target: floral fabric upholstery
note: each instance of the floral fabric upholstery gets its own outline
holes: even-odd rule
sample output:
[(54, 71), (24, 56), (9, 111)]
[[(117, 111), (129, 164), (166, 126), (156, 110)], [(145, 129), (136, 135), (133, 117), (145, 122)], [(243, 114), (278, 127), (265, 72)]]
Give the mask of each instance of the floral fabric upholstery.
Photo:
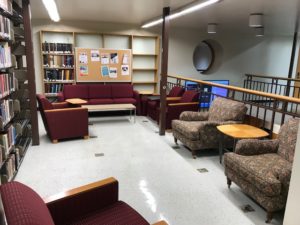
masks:
[(232, 100), (219, 97), (213, 100), (212, 105), (211, 104), (209, 111), (209, 116), (208, 120), (211, 121), (229, 121), (227, 120), (243, 121), (247, 110), (247, 108), (244, 103), (239, 102)]
[(236, 146), (235, 153), (226, 153), (224, 157), (225, 175), (231, 180), (241, 187), (243, 191), (254, 199), (269, 212), (279, 211), (285, 207), (289, 186), (292, 169), (293, 156), (295, 151), (296, 137), (299, 123), (299, 119), (289, 119), (281, 128), (278, 136), (278, 140), (240, 140)]
[[(192, 112), (188, 111), (182, 112), (178, 120), (173, 120), (172, 123), (173, 136), (180, 141), (186, 146), (193, 151), (203, 149), (211, 149), (219, 147), (219, 141), (220, 133), (217, 129), (216, 126), (224, 124), (229, 124), (240, 123), (242, 122), (241, 118), (244, 118), (244, 114), (246, 113), (246, 106), (242, 103), (230, 100), (223, 98), (216, 98), (211, 106), (219, 110), (211, 110), (208, 112)], [(227, 113), (227, 117), (222, 117), (223, 112), (221, 107), (227, 104), (234, 109), (234, 114)], [(225, 136), (223, 142), (223, 147), (232, 147), (234, 141), (229, 137)], [(217, 119), (213, 121), (209, 118), (215, 118)], [(212, 117), (211, 117), (211, 113), (216, 114)], [(223, 120), (227, 118), (232, 118), (229, 120)], [(226, 108), (224, 112), (230, 109)], [(216, 113), (220, 113), (219, 117)], [(237, 115), (237, 119), (233, 118)], [(240, 114), (235, 113), (239, 112)], [(233, 104), (236, 103), (237, 105)]]

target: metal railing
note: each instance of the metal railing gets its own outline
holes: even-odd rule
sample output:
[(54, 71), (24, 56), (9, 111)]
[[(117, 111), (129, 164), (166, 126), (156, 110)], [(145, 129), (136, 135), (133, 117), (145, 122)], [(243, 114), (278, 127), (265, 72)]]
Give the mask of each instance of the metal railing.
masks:
[(195, 83), (195, 89), (200, 93), (199, 106), (199, 110), (208, 110), (210, 105), (209, 102), (213, 100), (219, 94), (208, 92), (209, 87), (218, 87), (226, 90), (226, 96), (221, 96), (223, 97), (242, 102), (246, 104), (248, 108), (246, 121), (245, 122), (252, 125), (268, 130), (271, 136), (274, 132), (278, 132), (274, 129), (279, 128), (285, 121), (287, 119), (291, 117), (300, 117), (300, 99), (286, 96), (278, 94), (265, 92), (258, 90), (252, 90), (252, 89), (214, 83), (180, 76), (168, 75), (168, 88), (172, 88), (174, 86), (180, 86), (185, 87), (186, 81), (191, 81)]

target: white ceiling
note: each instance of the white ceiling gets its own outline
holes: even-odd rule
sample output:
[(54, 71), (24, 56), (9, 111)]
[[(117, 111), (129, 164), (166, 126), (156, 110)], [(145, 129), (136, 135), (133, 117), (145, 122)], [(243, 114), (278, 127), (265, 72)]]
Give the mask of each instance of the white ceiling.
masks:
[[(216, 4), (188, 15), (172, 20), (172, 27), (181, 27), (206, 30), (207, 23), (218, 23), (218, 29), (222, 32), (236, 32), (247, 33), (252, 32), (248, 25), (249, 14), (254, 13), (264, 13), (264, 18), (265, 32), (272, 34), (290, 34), (294, 33), (296, 21), (299, 16), (300, 0), (223, 0)], [(122, 23), (140, 25), (144, 22), (149, 20), (162, 14), (162, 8), (166, 6), (170, 6), (172, 10), (194, 1), (192, 0), (56, 0), (61, 20), (91, 21), (104, 22)], [(42, 0), (31, 0), (32, 15), (33, 19), (48, 19), (49, 17), (43, 5)]]

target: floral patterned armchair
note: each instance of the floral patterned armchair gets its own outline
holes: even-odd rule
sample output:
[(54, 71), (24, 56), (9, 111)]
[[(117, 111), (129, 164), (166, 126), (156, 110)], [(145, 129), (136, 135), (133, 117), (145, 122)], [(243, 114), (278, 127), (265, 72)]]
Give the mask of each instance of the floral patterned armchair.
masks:
[(297, 136), (297, 132), (299, 123), (299, 119), (290, 119), (282, 126), (278, 135), (278, 139), (268, 140), (245, 139), (238, 142), (236, 146), (235, 153), (226, 153), (224, 157), (225, 173), (227, 180), (228, 187), (230, 187), (232, 181), (238, 185), (246, 194), (250, 196), (264, 208), (267, 212), (267, 224), (271, 221), (273, 212), (278, 211), (285, 208), (291, 174)]
[[(215, 126), (226, 124), (242, 123), (244, 119), (247, 109), (244, 103), (239, 102), (224, 98), (218, 97), (213, 102), (208, 112), (196, 112), (186, 111), (181, 114), (179, 120), (172, 120), (172, 130), (175, 142), (176, 144), (178, 139), (179, 140), (192, 151), (193, 158), (196, 158), (196, 151), (203, 149), (211, 149), (218, 148), (219, 144), (219, 132)], [(223, 143), (223, 147), (232, 147), (233, 143), (232, 139), (228, 137), (225, 137)]]

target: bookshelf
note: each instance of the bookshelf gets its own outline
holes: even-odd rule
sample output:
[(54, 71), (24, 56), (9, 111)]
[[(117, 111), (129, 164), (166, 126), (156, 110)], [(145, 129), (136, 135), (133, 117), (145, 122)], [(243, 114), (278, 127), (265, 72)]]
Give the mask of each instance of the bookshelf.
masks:
[(41, 50), (42, 68), (43, 88), (44, 92), (47, 97), (53, 97), (57, 96), (57, 93), (62, 91), (64, 85), (75, 84), (74, 56), (74, 32), (60, 32), (44, 31), (40, 31)]
[[(73, 70), (73, 68), (66, 68), (55, 64), (60, 64), (53, 62), (51, 66), (49, 56), (54, 57), (69, 55), (74, 57), (73, 53), (58, 53), (54, 51), (50, 52), (45, 50), (44, 43), (67, 43), (72, 44), (73, 48), (77, 47), (82, 48), (93, 48), (97, 49), (101, 48), (114, 49), (132, 49), (132, 78), (131, 82), (136, 90), (149, 93), (154, 93), (158, 91), (158, 80), (160, 57), (160, 40), (158, 36), (150, 36), (108, 33), (92, 32), (72, 32), (50, 31), (42, 30), (40, 33), (41, 57), (42, 61), (42, 73), (44, 92), (48, 97), (56, 97), (56, 92), (62, 89), (64, 85), (75, 84), (77, 80), (69, 79), (71, 80), (62, 79), (62, 76), (58, 75), (58, 79), (52, 79), (52, 72), (49, 79), (47, 72), (55, 70), (59, 73), (64, 70)], [(53, 88), (54, 84), (57, 88)], [(54, 77), (57, 77), (55, 73)]]
[(39, 144), (37, 117), (35, 97), (35, 87), (32, 58), (34, 56), (29, 53), (26, 54), (26, 49), (30, 50), (31, 35), (30, 22), (28, 0), (20, 1), (0, 0), (0, 22), (5, 24), (0, 27), (0, 39), (1, 44), (0, 51), (0, 139), (0, 182), (3, 183), (13, 180), (25, 156), (25, 154), (31, 142), (35, 145)]

